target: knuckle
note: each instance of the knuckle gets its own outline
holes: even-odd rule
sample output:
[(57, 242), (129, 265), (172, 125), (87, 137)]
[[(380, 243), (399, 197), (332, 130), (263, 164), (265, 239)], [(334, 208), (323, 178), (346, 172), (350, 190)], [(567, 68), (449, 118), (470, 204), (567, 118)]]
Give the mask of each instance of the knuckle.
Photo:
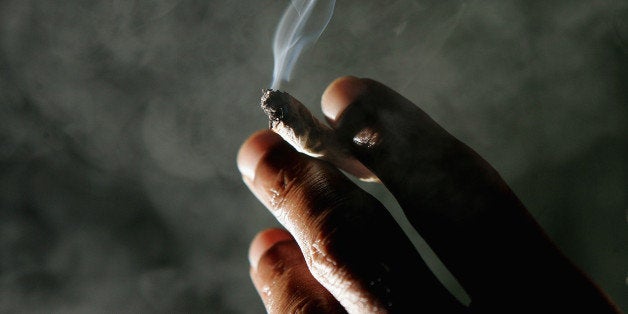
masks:
[(371, 150), (376, 150), (381, 143), (383, 136), (383, 132), (374, 126), (366, 126), (356, 131), (352, 139), (353, 144), (358, 147), (362, 149)]
[(306, 256), (306, 260), (312, 271), (318, 273), (315, 275), (325, 275), (332, 271), (338, 264), (336, 260), (329, 250), (328, 239), (331, 239), (330, 235), (323, 235), (314, 238), (312, 242), (308, 246), (308, 250)]
[(338, 254), (335, 253), (330, 244), (333, 237), (333, 232), (324, 234), (322, 233), (309, 244), (307, 250), (304, 255), (311, 274), (323, 285), (335, 293), (342, 293), (350, 287), (347, 284), (351, 281), (346, 279), (350, 278), (344, 264), (338, 258)]

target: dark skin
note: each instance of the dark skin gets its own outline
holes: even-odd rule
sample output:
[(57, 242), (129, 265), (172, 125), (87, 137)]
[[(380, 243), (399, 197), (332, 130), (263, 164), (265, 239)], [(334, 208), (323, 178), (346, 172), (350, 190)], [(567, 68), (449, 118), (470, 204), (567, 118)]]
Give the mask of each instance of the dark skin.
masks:
[(336, 79), (325, 91), (322, 98), (323, 111), (339, 140), (350, 148), (354, 156), (377, 176), (396, 198), (408, 219), (467, 291), (472, 301), (469, 307), (462, 305), (442, 286), (423, 261), (412, 244), (381, 203), (353, 183), (333, 165), (299, 153), (277, 135), (267, 130), (255, 133), (243, 144), (238, 156), (238, 166), (248, 187), (286, 229), (269, 229), (257, 234), (250, 247), (251, 277), (269, 313), (371, 313), (620, 313), (607, 296), (582, 272), (559, 251), (495, 170), (473, 150), (452, 136), (410, 101), (378, 82), (352, 77)]

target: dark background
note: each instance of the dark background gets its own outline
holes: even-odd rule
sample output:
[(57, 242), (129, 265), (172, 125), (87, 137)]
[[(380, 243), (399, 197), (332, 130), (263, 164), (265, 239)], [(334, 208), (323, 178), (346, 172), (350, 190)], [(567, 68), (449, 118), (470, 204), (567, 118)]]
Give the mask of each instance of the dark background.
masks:
[[(0, 312), (90, 313), (95, 312), (183, 312), (256, 313), (264, 310), (248, 278), (247, 246), (256, 231), (277, 224), (242, 184), (234, 161), (239, 146), (250, 133), (268, 125), (258, 105), (260, 89), (269, 86), (272, 69), (271, 37), (288, 1), (165, 1), (54, 1), (0, 0)], [(491, 162), (565, 253), (605, 289), (624, 310), (628, 308), (628, 1), (389, 1), (338, 1), (333, 20), (316, 45), (302, 55), (292, 81), (284, 87), (319, 115), (320, 94), (333, 78), (348, 74), (374, 78), (401, 92)], [(452, 290), (464, 297), (431, 256), (415, 232), (411, 237)], [(363, 185), (388, 205), (405, 227), (393, 200), (380, 186)]]

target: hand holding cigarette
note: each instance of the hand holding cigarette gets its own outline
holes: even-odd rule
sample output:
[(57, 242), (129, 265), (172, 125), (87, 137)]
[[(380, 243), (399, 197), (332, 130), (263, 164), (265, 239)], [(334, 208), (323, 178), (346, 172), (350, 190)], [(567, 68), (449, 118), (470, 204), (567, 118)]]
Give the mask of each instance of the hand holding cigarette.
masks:
[[(291, 113), (282, 110), (302, 110), (288, 94), (269, 92), (265, 110), (271, 119), (271, 129), (253, 134), (243, 145), (238, 155), (238, 166), (248, 187), (286, 229), (270, 229), (257, 234), (250, 247), (251, 277), (269, 313), (307, 312), (326, 313), (494, 313), (619, 313), (617, 309), (601, 290), (556, 248), (495, 170), (473, 150), (453, 137), (411, 102), (387, 87), (372, 80), (345, 77), (332, 82), (323, 95), (323, 111), (332, 126), (316, 130), (299, 128), (300, 123), (310, 124), (319, 122), (288, 121)], [(359, 161), (383, 183), (397, 199), (409, 221), (427, 242), (465, 289), (471, 299), (471, 306), (463, 305), (437, 280), (401, 229), (380, 202), (357, 186), (337, 169), (338, 159)], [(337, 155), (325, 160), (317, 160), (331, 151)], [(321, 132), (308, 137), (307, 132)]]
[(377, 182), (377, 177), (351, 155), (349, 147), (342, 144), (338, 140), (334, 131), (314, 117), (308, 109), (299, 101), (288, 93), (270, 89), (264, 91), (261, 101), (261, 107), (268, 117), (270, 129), (279, 135), (299, 152), (330, 162), (339, 168), (346, 171), (364, 181)]

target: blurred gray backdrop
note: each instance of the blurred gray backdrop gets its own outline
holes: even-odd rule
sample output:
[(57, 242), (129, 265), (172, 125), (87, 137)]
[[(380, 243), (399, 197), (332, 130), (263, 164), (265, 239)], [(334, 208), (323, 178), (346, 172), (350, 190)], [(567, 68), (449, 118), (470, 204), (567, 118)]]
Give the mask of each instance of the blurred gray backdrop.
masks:
[[(248, 278), (247, 246), (254, 233), (277, 223), (244, 187), (234, 160), (240, 143), (251, 133), (268, 125), (258, 106), (259, 92), (271, 82), (273, 31), (288, 1), (153, 0), (67, 1), (0, 0), (0, 312), (96, 313), (165, 312), (258, 313), (264, 310)], [(401, 92), (493, 164), (566, 254), (595, 279), (625, 311), (628, 307), (628, 1), (377, 1), (339, 0), (332, 21), (315, 46), (302, 55), (291, 82), (284, 87), (319, 115), (320, 94), (332, 79), (347, 74), (374, 78)], [(396, 204), (381, 186), (364, 185), (394, 211)], [(412, 239), (421, 247), (415, 232)]]

